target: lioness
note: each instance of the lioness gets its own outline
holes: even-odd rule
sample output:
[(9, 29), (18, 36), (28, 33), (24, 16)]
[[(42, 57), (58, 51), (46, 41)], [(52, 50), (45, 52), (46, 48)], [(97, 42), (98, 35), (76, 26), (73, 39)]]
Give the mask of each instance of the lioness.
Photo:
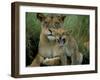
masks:
[[(67, 56), (71, 57), (71, 65), (81, 64), (83, 59), (83, 55), (79, 52), (78, 47), (78, 46), (75, 39), (70, 35), (70, 31), (68, 30), (62, 29), (64, 28), (60, 28), (58, 29), (52, 29), (52, 36), (54, 36), (56, 40), (56, 43), (54, 49), (56, 54), (60, 54), (59, 59), (61, 60), (61, 64), (63, 65), (67, 65)], [(52, 59), (48, 59), (44, 60), (44, 63), (49, 64), (51, 64), (53, 60), (52, 61), (53, 57)]]
[(50, 64), (53, 65), (59, 65), (60, 64), (60, 60), (59, 56), (62, 56), (60, 54), (56, 53), (55, 54), (55, 49), (54, 49), (56, 42), (55, 38), (56, 37), (52, 36), (52, 32), (51, 29), (58, 29), (63, 27), (64, 21), (64, 20), (66, 16), (62, 15), (56, 15), (58, 14), (54, 15), (56, 14), (50, 14), (46, 16), (41, 13), (38, 13), (37, 16), (38, 19), (41, 23), (41, 31), (39, 44), (38, 53), (36, 57), (35, 56), (35, 60), (34, 58), (33, 61), (31, 65), (32, 66), (40, 66), (40, 64), (45, 64), (45, 61), (44, 60), (49, 58), (50, 59), (51, 58)]

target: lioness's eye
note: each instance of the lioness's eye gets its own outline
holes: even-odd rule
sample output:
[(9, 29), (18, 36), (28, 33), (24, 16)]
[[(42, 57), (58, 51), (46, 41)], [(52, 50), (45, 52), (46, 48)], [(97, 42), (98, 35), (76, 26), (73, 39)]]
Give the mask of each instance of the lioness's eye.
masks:
[(55, 25), (58, 26), (59, 24), (59, 22), (56, 22)]
[(56, 28), (60, 28), (61, 26), (59, 22), (56, 22), (55, 24)]
[(46, 22), (45, 20), (44, 24), (48, 24), (47, 20)]

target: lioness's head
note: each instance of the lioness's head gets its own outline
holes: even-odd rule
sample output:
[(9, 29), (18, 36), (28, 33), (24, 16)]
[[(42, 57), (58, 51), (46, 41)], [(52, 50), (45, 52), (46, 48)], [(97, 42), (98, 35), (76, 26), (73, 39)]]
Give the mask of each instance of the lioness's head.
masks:
[(55, 14), (51, 14), (45, 15), (41, 13), (37, 13), (37, 17), (40, 22), (41, 22), (41, 25), (42, 33), (48, 36), (46, 37), (51, 40), (55, 38), (52, 36), (52, 30), (50, 29), (55, 29), (62, 28), (63, 24), (64, 24), (64, 20), (66, 16), (62, 15)]

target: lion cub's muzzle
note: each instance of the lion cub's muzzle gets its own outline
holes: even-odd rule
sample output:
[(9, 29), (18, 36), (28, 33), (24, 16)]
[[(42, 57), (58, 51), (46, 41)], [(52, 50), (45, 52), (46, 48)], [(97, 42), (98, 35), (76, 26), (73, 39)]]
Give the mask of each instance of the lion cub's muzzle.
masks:
[(65, 43), (65, 38), (59, 37), (59, 39), (57, 39), (57, 41), (60, 47), (63, 47)]

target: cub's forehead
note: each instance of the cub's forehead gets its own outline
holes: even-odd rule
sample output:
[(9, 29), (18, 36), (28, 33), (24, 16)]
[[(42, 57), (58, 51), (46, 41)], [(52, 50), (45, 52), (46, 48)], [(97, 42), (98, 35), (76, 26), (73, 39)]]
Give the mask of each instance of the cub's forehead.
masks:
[(60, 28), (55, 30), (56, 34), (61, 35), (66, 33), (65, 29)]
[(64, 33), (65, 31), (65, 30), (61, 28), (60, 27), (57, 31), (61, 33)]

